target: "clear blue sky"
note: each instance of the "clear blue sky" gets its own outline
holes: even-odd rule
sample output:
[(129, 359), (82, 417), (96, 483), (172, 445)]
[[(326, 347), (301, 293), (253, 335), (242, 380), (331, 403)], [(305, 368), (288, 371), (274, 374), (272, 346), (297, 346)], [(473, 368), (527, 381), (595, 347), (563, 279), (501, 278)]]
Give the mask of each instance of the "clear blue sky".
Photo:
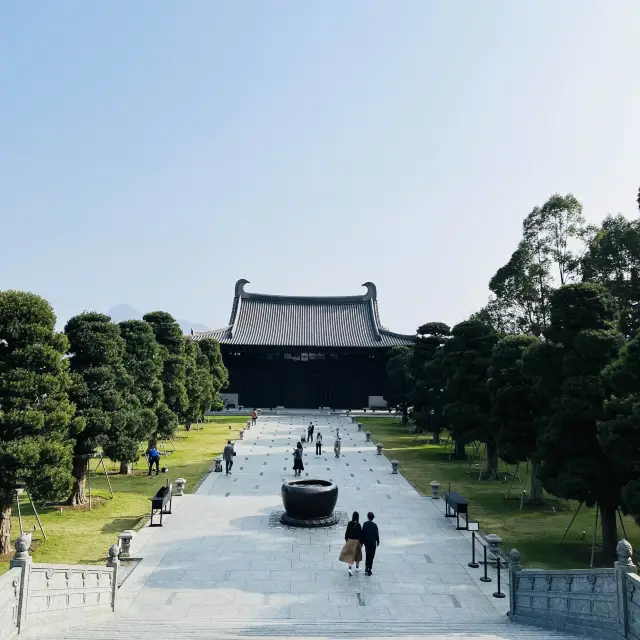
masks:
[(613, 211), (636, 216), (635, 196), (640, 183), (640, 4), (637, 0), (455, 0), (262, 0), (75, 0), (0, 1), (0, 288), (30, 289), (50, 299), (61, 321), (86, 308), (104, 311), (121, 302), (145, 311), (159, 308), (213, 327), (227, 324), (235, 280), (247, 277), (250, 291), (289, 294), (357, 294), (366, 279), (377, 283), (382, 320), (393, 331), (411, 332), (425, 320), (460, 321), (486, 302), (488, 278), (505, 262), (519, 239), (522, 218), (555, 191), (576, 193), (592, 222)]

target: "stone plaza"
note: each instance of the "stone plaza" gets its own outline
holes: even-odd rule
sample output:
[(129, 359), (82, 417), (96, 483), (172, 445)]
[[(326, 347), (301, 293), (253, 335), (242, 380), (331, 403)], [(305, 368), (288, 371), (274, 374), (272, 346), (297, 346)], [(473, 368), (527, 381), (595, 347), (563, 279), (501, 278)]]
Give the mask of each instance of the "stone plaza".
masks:
[[(469, 533), (456, 530), (455, 521), (444, 517), (442, 501), (419, 495), (400, 473), (393, 474), (390, 462), (348, 417), (317, 413), (262, 416), (235, 446), (237, 454), (231, 475), (210, 472), (195, 493), (173, 499), (173, 514), (165, 517), (163, 527), (143, 529), (133, 540), (132, 554), (143, 558), (119, 590), (116, 618), (47, 636), (54, 638), (214, 638), (256, 636), (339, 638), (348, 637), (461, 638), (492, 640), (516, 638), (555, 638), (574, 637), (508, 623), (508, 600), (492, 597), (497, 588), (495, 569), (488, 569), (493, 582), (481, 583), (482, 569), (470, 569), (471, 546)], [(332, 480), (340, 486), (337, 507), (342, 522), (334, 527), (310, 530), (283, 527), (278, 520), (283, 510), (280, 491), (283, 481), (293, 478), (292, 452), (311, 419), (324, 439), (324, 454), (316, 456), (314, 443), (305, 445), (303, 477)], [(373, 511), (382, 539), (370, 578), (362, 571), (349, 578), (346, 565), (338, 561), (347, 519), (356, 509), (364, 520), (366, 512)], [(341, 458), (334, 458), (333, 443), (338, 427), (342, 437)]]

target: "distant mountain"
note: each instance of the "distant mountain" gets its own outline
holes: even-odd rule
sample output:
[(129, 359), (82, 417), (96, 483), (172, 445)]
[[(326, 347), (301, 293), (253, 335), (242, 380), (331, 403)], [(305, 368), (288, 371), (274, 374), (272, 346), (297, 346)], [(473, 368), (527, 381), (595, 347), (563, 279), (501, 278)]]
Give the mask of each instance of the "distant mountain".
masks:
[[(126, 304), (118, 304), (108, 311), (109, 314), (113, 321), (117, 323), (126, 320), (134, 319), (141, 320), (144, 314), (131, 306)], [(195, 332), (202, 331), (206, 331), (210, 330), (210, 327), (199, 323), (194, 323), (188, 320), (176, 318), (176, 320), (185, 334), (189, 333), (192, 328)]]

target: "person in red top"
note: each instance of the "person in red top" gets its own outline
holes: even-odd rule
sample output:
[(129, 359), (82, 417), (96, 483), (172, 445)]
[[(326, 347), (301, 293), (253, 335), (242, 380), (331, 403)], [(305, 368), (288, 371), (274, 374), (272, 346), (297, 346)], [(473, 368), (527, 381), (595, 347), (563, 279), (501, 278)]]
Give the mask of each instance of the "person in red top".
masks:
[(252, 425), (253, 426), (255, 426), (257, 419), (257, 411), (254, 407), (254, 409), (251, 415)]

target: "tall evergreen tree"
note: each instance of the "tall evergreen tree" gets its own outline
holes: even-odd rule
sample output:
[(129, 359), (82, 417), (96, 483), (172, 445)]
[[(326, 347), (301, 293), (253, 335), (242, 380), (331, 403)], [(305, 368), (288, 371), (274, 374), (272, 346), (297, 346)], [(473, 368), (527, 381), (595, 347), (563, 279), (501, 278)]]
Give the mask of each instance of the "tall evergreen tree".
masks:
[[(108, 445), (113, 418), (114, 424), (128, 420), (127, 416), (120, 412), (128, 412), (127, 393), (131, 386), (131, 380), (123, 365), (125, 346), (118, 327), (109, 316), (95, 312), (85, 312), (71, 318), (67, 323), (64, 330), (69, 342), (70, 368), (73, 378), (70, 397), (76, 406), (77, 416), (84, 421), (84, 428), (75, 433), (73, 468), (74, 483), (68, 504), (79, 505), (86, 503), (85, 485), (88, 456), (94, 454), (99, 447)], [(121, 427), (121, 431), (126, 431), (126, 427)]]
[(229, 379), (229, 375), (222, 358), (219, 341), (211, 338), (204, 338), (198, 342), (200, 350), (207, 358), (209, 363), (209, 369), (212, 377), (213, 391), (213, 396), (211, 409), (216, 410), (220, 410), (224, 407), (220, 393), (228, 387)]
[(214, 395), (213, 379), (210, 370), (209, 359), (201, 352), (197, 342), (185, 336), (186, 384), (186, 389), (189, 405), (183, 416), (187, 430), (190, 428), (191, 423), (201, 421), (211, 406)]
[(606, 395), (606, 383), (605, 368), (616, 355), (622, 342), (622, 336), (616, 329), (617, 316), (615, 300), (602, 286), (591, 284), (571, 284), (555, 291), (551, 299), (551, 320), (546, 335), (547, 340), (531, 348), (526, 355), (526, 371), (535, 376), (542, 394), (547, 395), (549, 412), (542, 424), (539, 433), (535, 458), (540, 465), (539, 473), (545, 489), (556, 496), (583, 501), (588, 505), (598, 504), (600, 508), (604, 553), (607, 558), (614, 557), (617, 540), (616, 512), (621, 499), (621, 488), (614, 465), (598, 440), (598, 425), (605, 417), (603, 405)]
[(164, 399), (157, 412), (158, 418), (158, 430), (152, 439), (152, 445), (158, 437), (171, 438), (178, 429), (178, 419), (185, 415), (189, 406), (189, 401), (186, 388), (186, 370), (185, 343), (180, 326), (170, 314), (162, 311), (156, 311), (146, 314), (143, 318), (151, 327), (160, 346), (163, 360), (163, 371), (162, 376)]
[(72, 483), (71, 470), (72, 441), (68, 438), (70, 429), (81, 429), (81, 420), (74, 420), (75, 409), (68, 396), (71, 381), (68, 362), (64, 357), (67, 350), (66, 336), (55, 332), (55, 315), (50, 304), (35, 294), (17, 291), (1, 291), (0, 296), (0, 554), (10, 553), (11, 517), (14, 488), (18, 482), (25, 482), (33, 499), (50, 500), (59, 499), (66, 495)]
[[(491, 397), (491, 415), (497, 429), (497, 437), (499, 456), (509, 464), (525, 462), (530, 463), (536, 450), (537, 420), (539, 400), (534, 381), (524, 374), (522, 359), (526, 351), (539, 341), (533, 336), (522, 334), (505, 336), (494, 346), (488, 373), (488, 386)], [(534, 463), (530, 477), (530, 502), (537, 505), (542, 504), (543, 500), (542, 486), (537, 473), (537, 467)]]
[(150, 438), (157, 430), (157, 413), (163, 399), (162, 373), (163, 361), (160, 347), (156, 340), (153, 330), (149, 324), (140, 320), (128, 320), (119, 323), (120, 334), (125, 344), (123, 365), (131, 380), (131, 386), (127, 391), (128, 396), (125, 400), (126, 410), (118, 416), (117, 420), (112, 419), (108, 442), (105, 446), (105, 453), (112, 459), (120, 462), (120, 472), (126, 474), (130, 473), (131, 463), (139, 459), (140, 443)]
[(410, 363), (412, 355), (412, 349), (402, 346), (392, 348), (386, 366), (386, 388), (385, 397), (390, 407), (394, 407), (401, 412), (403, 425), (408, 422), (408, 411), (412, 403), (414, 382), (411, 370)]
[(582, 261), (583, 281), (603, 284), (617, 300), (620, 310), (620, 331), (629, 338), (635, 335), (640, 328), (640, 220), (635, 219), (631, 220), (619, 215), (614, 217), (608, 216), (592, 237)]
[(481, 441), (487, 445), (487, 467), (486, 472), (489, 479), (497, 478), (498, 454), (496, 434), (490, 414), (490, 397), (487, 385), (487, 373), (493, 348), (498, 340), (498, 335), (488, 326), (478, 321), (468, 320), (454, 326), (451, 331), (451, 337), (442, 348), (443, 362), (447, 378), (444, 392), (446, 403), (444, 407), (444, 416), (451, 428), (456, 447), (456, 458), (461, 459), (466, 458), (464, 446), (473, 441)]
[(411, 370), (414, 381), (412, 417), (419, 431), (427, 431), (433, 434), (434, 442), (439, 443), (441, 429), (446, 426), (443, 418), (445, 375), (441, 360), (441, 348), (450, 334), (450, 326), (440, 322), (431, 322), (420, 326), (417, 331), (417, 339), (413, 349), (411, 360)]

